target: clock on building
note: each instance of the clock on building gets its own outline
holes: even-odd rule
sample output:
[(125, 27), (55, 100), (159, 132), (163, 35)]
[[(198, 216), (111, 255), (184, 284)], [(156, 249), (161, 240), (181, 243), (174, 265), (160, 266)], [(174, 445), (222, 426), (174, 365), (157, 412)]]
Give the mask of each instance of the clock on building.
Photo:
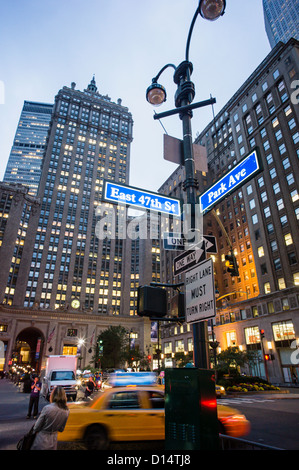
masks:
[(71, 304), (72, 308), (77, 309), (80, 307), (80, 303), (79, 299), (73, 299), (71, 302)]

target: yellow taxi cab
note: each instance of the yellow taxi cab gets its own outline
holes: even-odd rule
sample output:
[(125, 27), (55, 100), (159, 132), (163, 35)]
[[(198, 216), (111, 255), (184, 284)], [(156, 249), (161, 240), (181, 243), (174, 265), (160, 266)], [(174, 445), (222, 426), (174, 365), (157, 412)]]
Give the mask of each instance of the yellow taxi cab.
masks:
[(226, 392), (224, 387), (219, 385), (215, 385), (215, 389), (217, 398), (221, 398), (222, 396), (226, 396)]
[[(155, 374), (149, 375), (148, 379), (143, 378), (139, 379), (132, 385), (132, 378), (124, 374), (126, 382), (122, 384), (119, 376), (111, 384), (111, 388), (108, 388), (93, 400), (88, 402), (78, 402), (69, 405), (70, 412), (64, 432), (58, 434), (58, 440), (65, 442), (78, 441), (84, 443), (88, 449), (106, 449), (111, 441), (147, 441), (152, 440), (156, 441), (165, 439), (165, 425), (164, 392), (161, 386), (155, 385)], [(218, 406), (218, 417), (221, 433), (233, 436), (243, 436), (249, 432), (249, 422), (237, 410), (224, 406)]]

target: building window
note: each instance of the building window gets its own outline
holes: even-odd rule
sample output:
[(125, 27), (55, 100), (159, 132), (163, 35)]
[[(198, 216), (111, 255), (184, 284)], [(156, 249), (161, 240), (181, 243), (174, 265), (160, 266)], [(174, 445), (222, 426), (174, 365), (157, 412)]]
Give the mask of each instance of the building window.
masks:
[(258, 255), (259, 257), (263, 257), (264, 255), (264, 248), (265, 247), (262, 246), (258, 247)]
[(278, 281), (278, 286), (279, 290), (282, 290), (286, 288), (285, 282), (284, 278), (279, 278)]
[(253, 326), (255, 327), (249, 327), (244, 329), (246, 345), (260, 344), (260, 334), (258, 326)]
[(252, 308), (251, 306), (251, 309), (253, 317), (257, 317), (258, 315), (258, 308), (257, 306), (253, 306)]
[(267, 304), (268, 312), (269, 314), (274, 313), (274, 306), (273, 302), (268, 302)]
[(289, 234), (285, 234), (284, 237), (286, 246), (293, 244), (292, 236), (291, 233), (287, 233)]
[(265, 263), (261, 265), (261, 271), (262, 275), (267, 274), (267, 267)]
[(270, 207), (269, 206), (265, 208), (264, 209), (264, 214), (266, 218), (270, 217), (271, 215)]
[(276, 323), (275, 322), (272, 326), (274, 341), (279, 343), (280, 346), (287, 345), (286, 343), (295, 339), (295, 332), (293, 322), (290, 320)]
[(294, 178), (293, 173), (290, 173), (286, 178), (289, 185), (292, 185), (294, 182), (295, 184), (295, 182)]
[(285, 215), (281, 217), (280, 218), (281, 226), (283, 227), (287, 225), (288, 223), (287, 216)]
[(236, 331), (228, 331), (230, 332), (226, 332), (226, 335), (227, 347), (232, 347), (237, 346), (237, 342)]
[(295, 252), (290, 252), (292, 253), (288, 253), (289, 264), (292, 265), (297, 263), (297, 261), (296, 257)]
[(276, 270), (280, 270), (281, 268), (281, 263), (280, 258), (275, 259), (273, 261), (274, 265), (274, 269)]
[(274, 227), (272, 223), (268, 223), (270, 224), (267, 224), (267, 230), (268, 234), (273, 234), (274, 232)]
[(268, 282), (264, 284), (264, 293), (267, 294), (271, 293), (270, 283)]

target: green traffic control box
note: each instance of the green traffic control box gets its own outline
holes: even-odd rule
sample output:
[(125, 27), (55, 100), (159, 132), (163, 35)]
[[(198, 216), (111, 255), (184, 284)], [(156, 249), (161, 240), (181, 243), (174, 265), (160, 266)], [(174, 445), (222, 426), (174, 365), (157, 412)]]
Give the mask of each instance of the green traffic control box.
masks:
[(165, 450), (219, 450), (219, 429), (217, 415), (217, 405), (215, 387), (215, 378), (214, 371), (205, 369), (187, 368), (180, 369), (165, 369)]

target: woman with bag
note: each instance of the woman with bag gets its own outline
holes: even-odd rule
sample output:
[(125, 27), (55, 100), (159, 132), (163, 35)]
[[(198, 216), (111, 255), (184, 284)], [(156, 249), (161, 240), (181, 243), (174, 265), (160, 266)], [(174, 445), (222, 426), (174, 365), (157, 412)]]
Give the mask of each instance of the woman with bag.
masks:
[(35, 433), (35, 438), (31, 450), (57, 450), (57, 433), (63, 431), (65, 427), (69, 414), (69, 410), (67, 404), (67, 400), (65, 392), (63, 388), (58, 386), (52, 391), (50, 398), (50, 404), (45, 406), (42, 411), (33, 428), (33, 433)]

